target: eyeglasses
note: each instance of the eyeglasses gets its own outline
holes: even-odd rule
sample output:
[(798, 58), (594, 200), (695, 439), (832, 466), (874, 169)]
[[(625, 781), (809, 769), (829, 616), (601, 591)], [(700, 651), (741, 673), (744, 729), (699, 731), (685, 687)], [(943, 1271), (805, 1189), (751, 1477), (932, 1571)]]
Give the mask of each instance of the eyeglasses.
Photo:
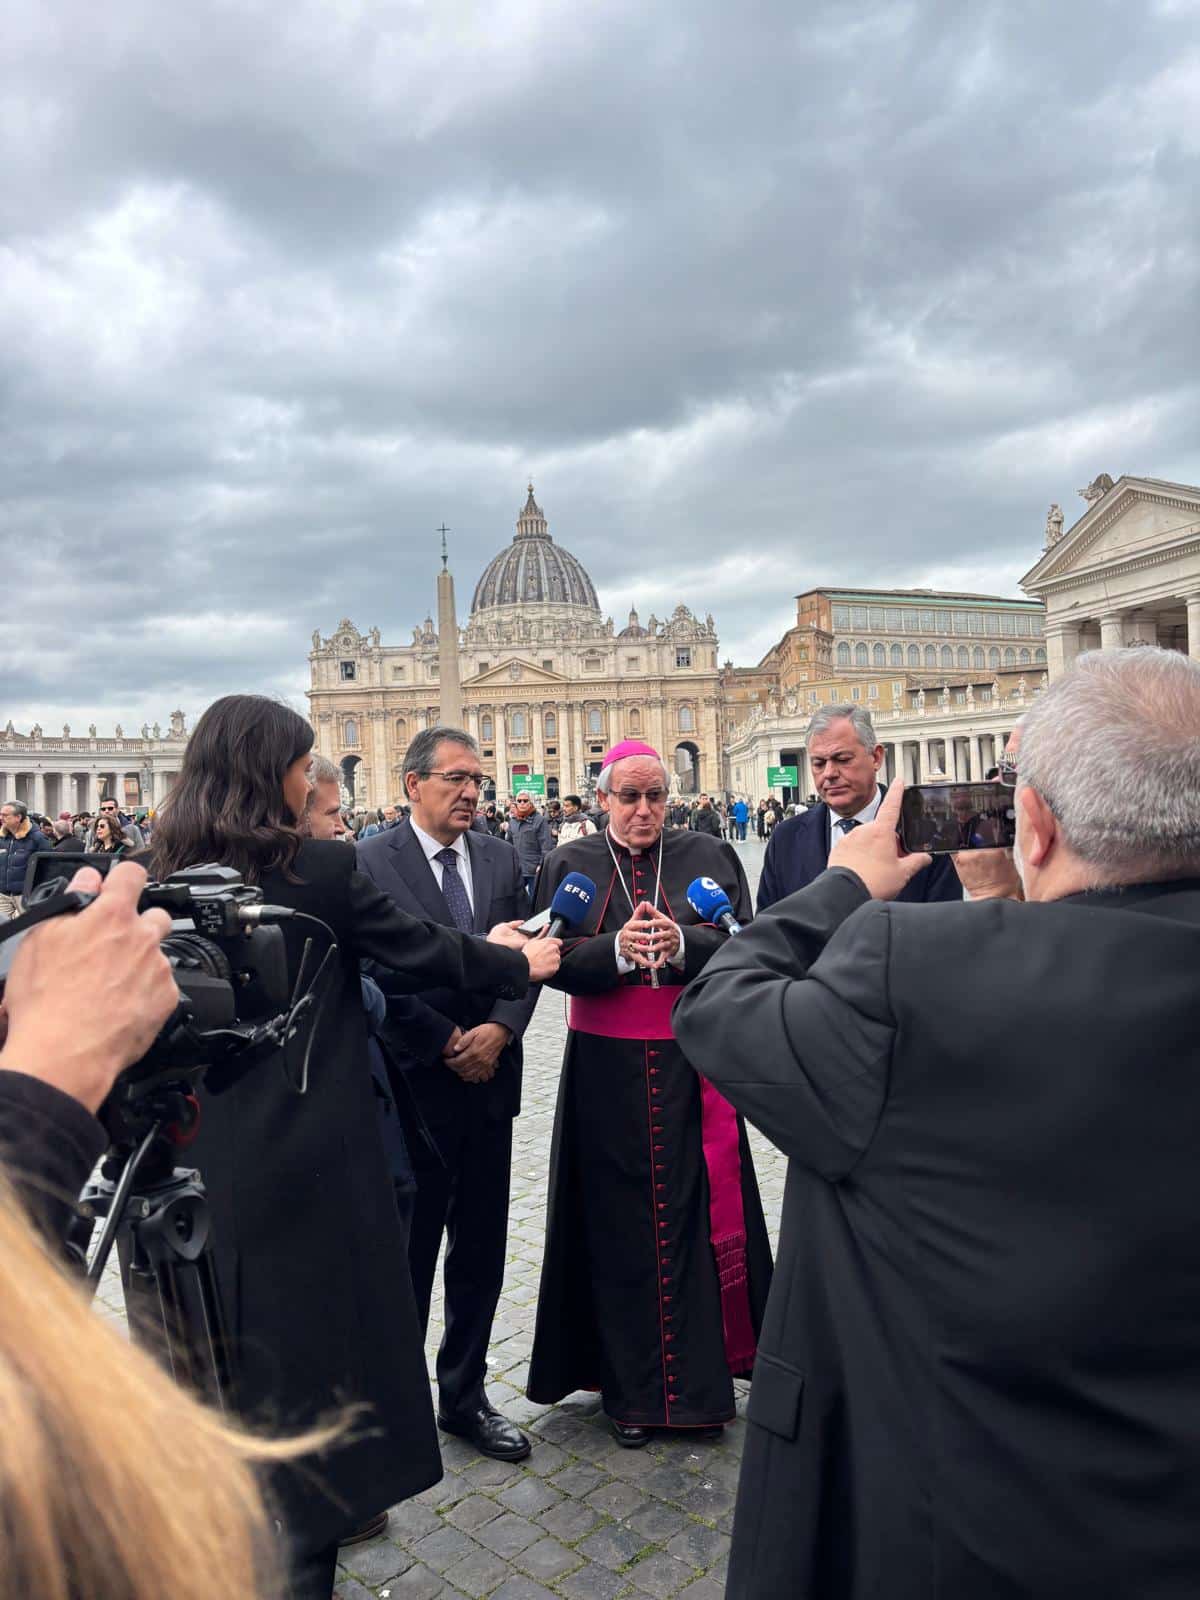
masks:
[(1017, 759), (1013, 757), (1002, 757), (998, 765), (997, 776), (997, 781), (1005, 786), (1015, 788), (1018, 777)]
[(667, 796), (667, 792), (662, 786), (641, 791), (622, 789), (613, 796), (624, 806), (635, 806), (644, 798), (650, 806), (654, 806), (664, 802)]
[(480, 771), (446, 770), (429, 769), (420, 775), (424, 777), (437, 777), (447, 784), (460, 789), (471, 785), (481, 789), (491, 781), (489, 777)]

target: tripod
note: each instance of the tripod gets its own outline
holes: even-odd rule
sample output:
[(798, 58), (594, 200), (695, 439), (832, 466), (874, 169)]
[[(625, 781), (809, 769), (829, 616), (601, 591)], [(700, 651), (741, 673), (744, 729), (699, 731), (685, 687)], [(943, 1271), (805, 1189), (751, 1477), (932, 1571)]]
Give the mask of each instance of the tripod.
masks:
[[(146, 1109), (174, 1114), (170, 1123), (155, 1115), (139, 1143), (115, 1144), (103, 1160), (100, 1176), (87, 1184), (79, 1199), (79, 1218), (69, 1233), (68, 1246), (95, 1293), (115, 1242), (130, 1327), (135, 1339), (156, 1356), (176, 1380), (225, 1414), (230, 1394), (227, 1338), (211, 1242), (211, 1220), (206, 1192), (199, 1171), (174, 1166), (176, 1150), (194, 1126), (197, 1114), (195, 1098), (177, 1083), (160, 1088)], [(105, 1223), (90, 1264), (86, 1255), (97, 1219)]]

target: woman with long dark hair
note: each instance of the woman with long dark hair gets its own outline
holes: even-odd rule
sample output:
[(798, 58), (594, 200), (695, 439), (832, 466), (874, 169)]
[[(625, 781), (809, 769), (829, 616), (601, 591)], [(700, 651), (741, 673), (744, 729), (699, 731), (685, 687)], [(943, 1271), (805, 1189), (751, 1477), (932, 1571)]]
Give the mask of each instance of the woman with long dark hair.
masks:
[(371, 1516), (437, 1481), (441, 1471), (423, 1344), (373, 1100), (359, 974), (364, 956), (395, 970), (391, 980), (417, 991), (447, 985), (517, 997), (557, 959), (555, 949), (511, 949), (407, 916), (355, 869), (355, 853), (340, 842), (303, 839), (295, 828), (305, 809), (313, 736), (309, 723), (288, 707), (259, 696), (233, 695), (209, 706), (191, 735), (177, 783), (161, 808), (149, 858), (154, 877), (211, 862), (235, 868), (272, 903), (307, 915), (282, 922), (293, 982), (310, 938), (319, 958), (323, 936), (308, 918), (321, 919), (337, 942), (336, 972), (311, 1048), (307, 1092), (297, 1094), (275, 1059), (256, 1065), (218, 1096), (202, 1092), (201, 1132), (189, 1151), (209, 1187), (219, 1279), (230, 1334), (235, 1407), (248, 1424), (295, 1432), (356, 1403), (366, 1408), (345, 1444), (273, 1474), (271, 1487), (289, 1539), (293, 1600), (329, 1600), (339, 1540)]
[(119, 856), (127, 852), (127, 844), (121, 824), (109, 816), (100, 816), (96, 826), (96, 836), (93, 847), (94, 853), (104, 853)]

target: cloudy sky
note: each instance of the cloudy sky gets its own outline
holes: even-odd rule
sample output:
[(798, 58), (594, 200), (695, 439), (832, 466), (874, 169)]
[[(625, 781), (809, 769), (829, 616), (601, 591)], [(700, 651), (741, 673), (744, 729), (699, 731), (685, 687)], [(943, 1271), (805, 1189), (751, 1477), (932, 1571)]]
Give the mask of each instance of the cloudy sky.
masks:
[(584, 561), (614, 617), (686, 604), (715, 614), (725, 654), (749, 663), (789, 624), (792, 594), (817, 582), (953, 585), (1009, 593), (1038, 554), (1049, 501), (1078, 516), (1076, 489), (1104, 470), (1199, 482), (1200, 4), (1191, 0), (540, 0), (288, 0), (8, 0), (0, 81), (0, 530), (4, 544), (0, 720), (139, 725), (238, 687), (302, 696), (310, 636), (346, 615), (400, 643), (434, 602), (438, 523), (449, 523), (461, 610), (485, 561), (509, 540), (531, 474), (555, 536)]

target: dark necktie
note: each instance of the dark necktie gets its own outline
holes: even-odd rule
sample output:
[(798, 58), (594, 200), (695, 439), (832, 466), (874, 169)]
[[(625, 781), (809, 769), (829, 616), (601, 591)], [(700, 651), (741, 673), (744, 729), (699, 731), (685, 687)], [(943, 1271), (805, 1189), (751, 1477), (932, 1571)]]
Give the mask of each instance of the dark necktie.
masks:
[(434, 858), (443, 866), (442, 883), (442, 892), (452, 916), (456, 929), (467, 934), (473, 931), (473, 913), (467, 892), (459, 872), (457, 854), (451, 847), (445, 847), (436, 853)]
[(848, 818), (838, 820), (837, 827), (841, 829), (844, 836), (848, 835), (852, 830), (860, 825), (859, 820), (854, 818)]

